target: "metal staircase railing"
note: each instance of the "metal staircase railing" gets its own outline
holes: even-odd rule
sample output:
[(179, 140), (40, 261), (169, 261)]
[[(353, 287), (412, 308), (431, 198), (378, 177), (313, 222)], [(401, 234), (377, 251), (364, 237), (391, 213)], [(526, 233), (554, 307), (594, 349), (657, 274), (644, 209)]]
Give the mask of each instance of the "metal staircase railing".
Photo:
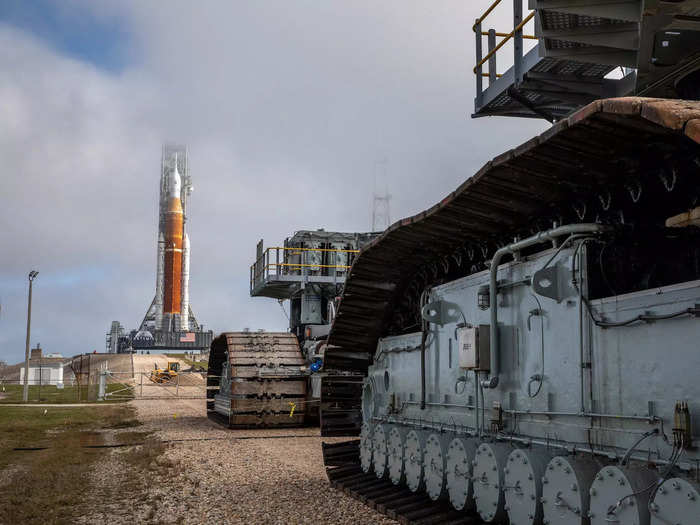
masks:
[[(508, 33), (498, 32), (494, 29), (482, 30), (482, 24), (486, 19), (503, 0), (495, 0), (479, 19), (478, 18), (472, 28), (476, 38), (476, 64), (472, 70), (477, 76), (477, 101), (479, 102), (483, 94), (483, 83), (482, 78), (489, 78), (489, 86), (503, 75), (497, 72), (497, 52), (512, 39), (513, 43), (513, 60), (516, 79), (522, 70), (523, 48), (522, 40), (526, 38), (536, 40), (536, 35), (523, 35), (523, 28), (534, 16), (534, 11), (528, 14), (526, 18), (522, 19), (522, 0), (514, 0), (513, 6), (514, 18), (514, 28)], [(483, 36), (488, 36), (488, 53), (483, 56)], [(483, 65), (488, 62), (488, 72), (483, 72)], [(496, 43), (497, 37), (503, 38), (500, 42)]]
[[(476, 38), (476, 89), (474, 117), (489, 116), (510, 116), (543, 118), (553, 121), (563, 118), (596, 99), (636, 94), (669, 98), (697, 98), (700, 94), (700, 0), (685, 0), (681, 2), (661, 2), (649, 0), (528, 0), (529, 14), (523, 19), (523, 0), (513, 0), (513, 29), (506, 33), (484, 28), (484, 22), (503, 1), (495, 0), (473, 26)], [(497, 57), (506, 43), (513, 41), (513, 66), (502, 72), (497, 71)], [(527, 53), (523, 53), (523, 39), (536, 39), (538, 44)], [(524, 25), (534, 20), (534, 35), (523, 35)], [(488, 37), (488, 51), (483, 54), (483, 36)], [(488, 79), (488, 86), (484, 87), (484, 78)]]

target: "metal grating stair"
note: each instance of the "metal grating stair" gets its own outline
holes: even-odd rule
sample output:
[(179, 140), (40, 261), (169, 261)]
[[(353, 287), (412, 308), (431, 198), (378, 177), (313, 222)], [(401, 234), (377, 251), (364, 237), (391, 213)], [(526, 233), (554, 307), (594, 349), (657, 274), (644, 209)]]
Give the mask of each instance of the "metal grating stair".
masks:
[[(495, 46), (495, 39), (489, 35), (489, 53), (482, 53), (480, 40), (490, 32), (481, 30), (485, 15), (478, 20), (473, 28), (477, 34), (477, 89), (474, 117), (495, 116), (536, 117), (554, 121), (565, 117), (594, 100), (636, 94), (669, 98), (694, 98), (693, 91), (700, 91), (700, 77), (694, 71), (700, 70), (700, 0), (669, 2), (657, 0), (529, 0), (527, 7), (533, 11), (534, 31), (538, 44), (526, 54), (522, 53), (523, 29), (513, 31), (514, 51), (513, 61), (515, 65), (502, 74), (496, 72), (496, 52), (490, 55)], [(514, 28), (522, 19), (521, 0), (514, 0)], [(618, 67), (621, 72), (616, 78), (605, 78)], [(488, 78), (488, 85), (484, 90), (482, 77)]]

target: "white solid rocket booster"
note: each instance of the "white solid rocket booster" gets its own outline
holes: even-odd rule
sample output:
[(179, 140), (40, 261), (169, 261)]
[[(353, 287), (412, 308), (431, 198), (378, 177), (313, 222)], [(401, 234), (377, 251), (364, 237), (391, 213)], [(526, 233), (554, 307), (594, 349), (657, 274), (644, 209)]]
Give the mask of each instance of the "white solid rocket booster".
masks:
[(190, 243), (188, 234), (185, 233), (183, 241), (183, 253), (182, 270), (181, 305), (180, 326), (183, 331), (189, 330), (189, 291), (188, 287), (189, 281), (190, 253)]
[(162, 326), (163, 316), (163, 289), (164, 273), (165, 251), (165, 240), (162, 231), (159, 235), (157, 250), (157, 278), (156, 285), (155, 308), (155, 329), (160, 330)]

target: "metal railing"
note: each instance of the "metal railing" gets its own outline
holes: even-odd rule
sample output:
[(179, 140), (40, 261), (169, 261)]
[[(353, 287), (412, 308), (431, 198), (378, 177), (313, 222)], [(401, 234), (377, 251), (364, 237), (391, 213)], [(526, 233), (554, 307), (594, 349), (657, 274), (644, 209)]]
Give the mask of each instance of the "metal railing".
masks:
[[(537, 40), (536, 35), (523, 35), (523, 28), (535, 16), (535, 11), (530, 12), (523, 20), (523, 0), (513, 0), (513, 28), (509, 33), (498, 32), (494, 29), (483, 30), (482, 25), (484, 21), (503, 0), (496, 0), (489, 7), (475, 22), (472, 28), (476, 38), (476, 64), (472, 70), (476, 75), (477, 88), (476, 92), (477, 106), (481, 105), (484, 77), (489, 79), (489, 87), (503, 75), (497, 72), (497, 52), (508, 42), (512, 40), (514, 49), (513, 62), (514, 82), (519, 83), (522, 79), (523, 43), (523, 39)], [(483, 56), (482, 36), (487, 36), (488, 53)], [(484, 64), (488, 64), (488, 72), (483, 71)], [(502, 38), (501, 42), (496, 43), (496, 38)]]
[(333, 276), (344, 275), (351, 266), (355, 256), (360, 250), (352, 249), (310, 248), (288, 247), (268, 247), (250, 268), (250, 287), (252, 291), (257, 284), (266, 281), (271, 278), (282, 276), (301, 276), (314, 275)]

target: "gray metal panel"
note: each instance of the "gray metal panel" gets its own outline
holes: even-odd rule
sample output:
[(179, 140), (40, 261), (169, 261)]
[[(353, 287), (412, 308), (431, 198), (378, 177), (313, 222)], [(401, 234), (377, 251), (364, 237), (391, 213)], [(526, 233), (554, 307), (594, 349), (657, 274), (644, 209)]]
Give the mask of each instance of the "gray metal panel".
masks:
[[(630, 416), (626, 418), (608, 417), (594, 418), (577, 416), (581, 412), (578, 326), (580, 305), (575, 290), (569, 287), (562, 302), (539, 296), (545, 316), (533, 318), (528, 329), (528, 313), (539, 306), (530, 287), (523, 285), (509, 288), (500, 295), (499, 318), (501, 339), (502, 381), (497, 389), (484, 391), (487, 421), (495, 401), (505, 408), (506, 433), (548, 440), (553, 438), (577, 447), (585, 447), (591, 440), (599, 448), (622, 454), (642, 433), (650, 429), (647, 417), (651, 405), (669, 433), (673, 423), (674, 402), (679, 399), (690, 399), (690, 411), (700, 412), (700, 384), (695, 380), (700, 364), (697, 344), (700, 319), (689, 316), (646, 324), (640, 323), (627, 327), (604, 329), (591, 324), (593, 391), (585, 384), (584, 408), (587, 412)], [(448, 354), (456, 336), (456, 322), (442, 326), (432, 325), (426, 348), (426, 409), (420, 410), (420, 333), (382, 338), (378, 344), (375, 364), (370, 367), (366, 381), (374, 384), (375, 416), (395, 421), (423, 421), (449, 428), (476, 428), (477, 417), (474, 402), (478, 394), (472, 373), (466, 374)], [(700, 303), (700, 280), (592, 302), (592, 308), (613, 320), (630, 318), (649, 311), (659, 314), (674, 312)], [(488, 323), (489, 312), (477, 308), (478, 288), (489, 280), (485, 271), (434, 288), (430, 300), (444, 300), (459, 305), (468, 324)], [(534, 274), (554, 252), (548, 250), (523, 262), (506, 264), (499, 269), (498, 282), (516, 282)], [(640, 448), (642, 457), (651, 454), (651, 460), (670, 457), (671, 446), (658, 437), (651, 437)], [(542, 372), (541, 351), (544, 342), (544, 384), (536, 397), (529, 397), (527, 386), (532, 376)], [(564, 249), (558, 257), (561, 268), (570, 272), (572, 261), (572, 249)], [(684, 460), (700, 459), (698, 450), (685, 450)], [(387, 401), (393, 395), (399, 413), (390, 411)], [(540, 322), (544, 323), (544, 340), (540, 336)], [(693, 430), (697, 437), (700, 433), (697, 420)], [(510, 410), (522, 412), (517, 417)], [(540, 412), (557, 412), (549, 416)]]

